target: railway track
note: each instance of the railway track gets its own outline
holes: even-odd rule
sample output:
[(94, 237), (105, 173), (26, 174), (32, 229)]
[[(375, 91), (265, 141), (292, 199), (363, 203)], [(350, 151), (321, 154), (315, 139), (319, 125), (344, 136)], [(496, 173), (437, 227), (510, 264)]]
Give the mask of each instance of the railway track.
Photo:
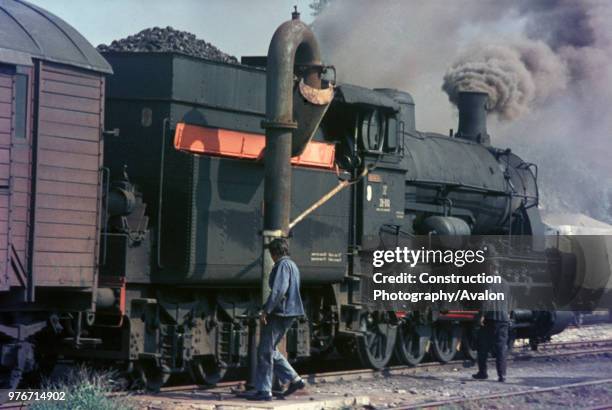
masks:
[[(612, 379), (606, 379), (604, 380), (590, 381), (586, 382), (567, 384), (551, 387), (534, 389), (532, 388), (517, 391), (489, 394), (467, 398), (463, 398), (443, 400), (404, 406), (392, 407), (396, 410), (403, 410), (435, 408), (453, 405), (459, 405), (480, 402), (485, 406), (487, 401), (520, 396), (528, 396), (560, 391), (565, 391), (573, 389), (612, 384)], [(612, 404), (604, 404), (600, 406), (589, 407), (588, 410), (597, 410), (612, 409)]]
[[(433, 372), (463, 367), (468, 363), (472, 363), (465, 360), (454, 360), (447, 363), (430, 362), (422, 363), (416, 366), (409, 366), (401, 365), (388, 367), (381, 370), (365, 369), (345, 370), (317, 373), (301, 374), (302, 378), (310, 384), (335, 382), (340, 381), (371, 379), (379, 377), (385, 377), (414, 374), (424, 371)], [(575, 342), (547, 343), (540, 345), (542, 351), (525, 353), (518, 351), (508, 357), (509, 361), (519, 362), (526, 360), (534, 360), (563, 357), (608, 353), (612, 353), (612, 339), (602, 339), (593, 341)], [(214, 387), (208, 389), (212, 391), (230, 388), (238, 389), (244, 386), (247, 381), (241, 380), (220, 382)], [(203, 386), (193, 385), (162, 387), (161, 392), (173, 392), (197, 390)]]
[(0, 409), (5, 410), (23, 410), (27, 409), (28, 404), (26, 403), (7, 403), (0, 405)]
[[(538, 351), (542, 352), (546, 351), (570, 349), (602, 348), (606, 348), (612, 346), (612, 339), (601, 339), (597, 340), (586, 341), (564, 342), (555, 342), (543, 343), (538, 346)], [(514, 348), (514, 355), (519, 354), (523, 351), (528, 349), (528, 345), (523, 346), (519, 346)]]
[[(301, 374), (310, 386), (319, 383), (330, 383), (342, 381), (363, 380), (417, 374), (424, 372), (436, 372), (472, 366), (472, 362), (465, 360), (454, 360), (447, 363), (430, 362), (422, 363), (416, 366), (407, 366), (401, 365), (388, 367), (381, 370), (365, 369), (343, 370)], [(508, 361), (517, 362), (528, 360), (537, 360), (608, 353), (612, 353), (612, 339), (597, 340), (578, 342), (544, 343), (537, 352), (523, 352), (521, 348), (515, 349), (514, 353), (508, 357)], [(160, 394), (196, 391), (205, 390), (212, 393), (227, 393), (228, 390), (238, 392), (244, 389), (246, 380), (231, 380), (218, 383), (216, 386), (211, 387), (195, 385), (185, 385), (165, 387), (160, 390)], [(536, 391), (532, 389), (523, 391), (488, 395), (474, 398), (469, 400), (488, 400), (516, 395), (550, 391), (555, 391), (557, 387), (540, 389)], [(0, 406), (0, 410), (6, 410), (27, 409), (27, 403), (5, 403)], [(405, 409), (420, 407), (434, 407), (442, 405), (437, 403), (451, 404), (466, 401), (465, 399), (456, 399), (443, 402), (428, 403), (414, 407), (400, 407)], [(114, 396), (120, 397), (129, 394), (126, 392), (116, 392)], [(590, 383), (592, 384), (612, 382), (610, 379)], [(557, 388), (570, 387), (574, 385), (564, 385)], [(589, 385), (582, 383), (577, 383), (576, 386)]]

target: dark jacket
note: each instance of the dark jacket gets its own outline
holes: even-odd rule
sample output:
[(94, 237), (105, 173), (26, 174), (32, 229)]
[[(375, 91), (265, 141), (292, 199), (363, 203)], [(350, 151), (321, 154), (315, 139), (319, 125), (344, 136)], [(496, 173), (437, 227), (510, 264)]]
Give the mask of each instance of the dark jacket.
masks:
[(490, 293), (503, 293), (505, 296), (504, 300), (489, 300), (484, 302), (480, 313), (486, 320), (491, 321), (508, 322), (510, 319), (509, 311), (511, 294), (508, 285), (503, 279), (501, 284), (494, 283), (486, 286)]
[(300, 273), (296, 264), (287, 256), (279, 259), (275, 264), (271, 272), (269, 280), (269, 285), (271, 292), (263, 308), (265, 313), (279, 316), (292, 317), (304, 316), (304, 310), (300, 292)]

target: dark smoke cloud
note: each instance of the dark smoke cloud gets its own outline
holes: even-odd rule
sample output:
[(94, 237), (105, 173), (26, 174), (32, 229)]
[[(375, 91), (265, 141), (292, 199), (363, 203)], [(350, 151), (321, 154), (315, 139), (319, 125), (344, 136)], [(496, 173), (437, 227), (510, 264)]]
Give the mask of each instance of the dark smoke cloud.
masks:
[(543, 100), (553, 93), (565, 88), (567, 81), (566, 67), (558, 56), (544, 43), (523, 41), (515, 44), (480, 45), (471, 47), (463, 52), (445, 74), (442, 88), (449, 96), (450, 101), (456, 104), (459, 91), (479, 91), (489, 93), (488, 110), (498, 114), (501, 119), (507, 120), (514, 119), (528, 112), (530, 106), (536, 99)]
[(562, 47), (584, 47), (592, 45), (596, 40), (596, 34), (591, 23), (590, 11), (594, 9), (592, 5), (585, 5), (582, 1), (570, 0), (524, 0), (519, 3), (519, 12), (528, 18), (525, 31), (528, 37), (543, 40), (556, 50)]
[[(488, 126), (495, 145), (508, 146), (527, 160), (538, 164), (542, 206), (547, 210), (586, 213), (596, 218), (612, 222), (612, 108), (612, 0), (526, 0), (508, 1), (486, 0), (430, 0), (426, 2), (399, 0), (380, 2), (361, 0), (332, 0), (331, 4), (315, 22), (314, 28), (320, 40), (326, 60), (338, 68), (339, 80), (371, 87), (396, 87), (410, 92), (415, 96), (418, 129), (445, 133), (456, 124), (456, 111), (440, 88), (443, 83), (452, 100), (459, 87), (473, 86), (475, 79), (496, 96), (491, 108), (497, 113)], [(449, 73), (455, 79), (449, 83)]]

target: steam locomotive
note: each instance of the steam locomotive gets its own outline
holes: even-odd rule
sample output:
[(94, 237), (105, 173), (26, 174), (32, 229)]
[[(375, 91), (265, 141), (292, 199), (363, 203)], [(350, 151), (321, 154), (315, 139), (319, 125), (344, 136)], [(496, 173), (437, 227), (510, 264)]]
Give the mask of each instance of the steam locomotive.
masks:
[[(417, 364), (429, 350), (439, 361), (450, 361), (459, 349), (473, 358), (474, 311), (393, 312), (372, 310), (362, 292), (371, 270), (366, 254), (381, 246), (381, 235), (475, 235), (540, 234), (536, 167), (506, 149), (492, 148), (486, 126), (486, 94), (464, 92), (459, 99), (459, 130), (449, 136), (416, 131), (415, 104), (409, 93), (392, 89), (370, 89), (327, 81), (313, 34), (296, 16), (277, 31), (268, 58), (243, 58), (242, 64), (228, 64), (172, 53), (96, 52), (78, 32), (52, 14), (20, 0), (3, 0), (0, 23), (10, 35), (0, 37), (0, 387), (16, 387), (26, 375), (44, 370), (60, 358), (114, 363), (126, 367), (151, 389), (163, 385), (172, 374), (188, 372), (197, 383), (210, 384), (220, 380), (228, 368), (247, 365), (255, 331), (253, 317), (261, 302), (262, 232), (276, 231), (274, 211), (285, 218), (304, 214), (279, 235), (291, 236), (291, 252), (301, 271), (306, 314), (287, 335), (285, 350), (291, 360), (323, 355), (335, 348), (371, 368), (385, 367), (393, 357), (402, 364)], [(515, 335), (541, 341), (562, 330), (569, 319), (560, 312), (535, 311), (516, 316)], [(291, 106), (275, 85), (290, 92), (293, 106), (288, 119), (266, 115), (266, 108)], [(268, 133), (290, 144), (266, 144), (261, 121)], [(290, 174), (280, 162), (291, 157)]]

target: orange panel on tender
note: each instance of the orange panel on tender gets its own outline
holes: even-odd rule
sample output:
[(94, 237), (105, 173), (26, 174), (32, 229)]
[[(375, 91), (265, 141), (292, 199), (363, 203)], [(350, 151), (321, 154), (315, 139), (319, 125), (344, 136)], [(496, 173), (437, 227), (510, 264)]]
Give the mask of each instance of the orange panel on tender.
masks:
[[(223, 129), (202, 127), (183, 123), (179, 123), (176, 128), (174, 140), (174, 147), (178, 150), (194, 153), (245, 159), (256, 159), (260, 157), (265, 146), (265, 135)], [(300, 156), (292, 158), (292, 164), (299, 166), (334, 169), (335, 145), (311, 141)]]

